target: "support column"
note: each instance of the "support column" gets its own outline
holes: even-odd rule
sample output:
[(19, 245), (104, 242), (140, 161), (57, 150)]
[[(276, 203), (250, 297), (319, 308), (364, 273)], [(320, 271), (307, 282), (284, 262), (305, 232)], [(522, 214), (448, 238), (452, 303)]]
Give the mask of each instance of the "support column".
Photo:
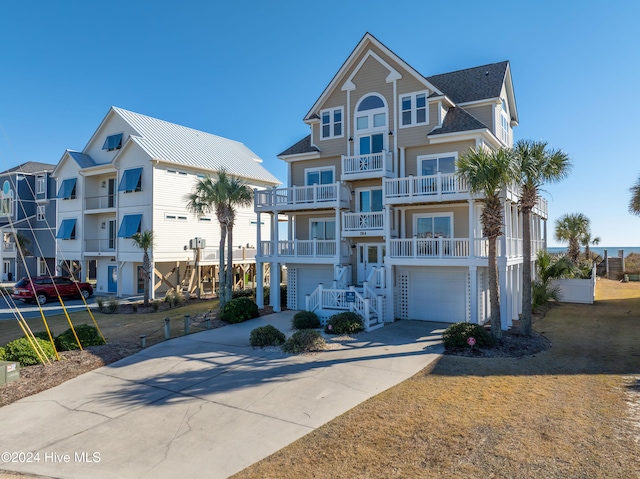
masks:
[(340, 215), (341, 211), (340, 206), (340, 197), (342, 186), (342, 182), (336, 182), (337, 193), (336, 191), (337, 204), (335, 210), (335, 231), (336, 239), (335, 237), (336, 247), (336, 257), (335, 264), (340, 264), (341, 260), (341, 232), (342, 230), (340, 220)]
[(270, 278), (270, 303), (273, 308), (274, 312), (281, 312), (280, 299), (280, 262), (278, 262), (278, 247), (279, 239), (278, 216), (277, 212), (272, 215), (272, 230), (273, 246), (272, 257), (275, 261), (271, 263)]
[(470, 289), (469, 307), (470, 313), (469, 322), (474, 324), (478, 324), (478, 295), (477, 272), (477, 266), (469, 266), (469, 273), (470, 283), (469, 291)]
[(469, 239), (469, 258), (475, 258), (475, 233), (474, 229), (475, 225), (474, 210), (474, 200), (469, 198), (468, 203), (468, 213), (469, 219), (468, 217)]
[(261, 215), (258, 211), (257, 216), (257, 230), (256, 239), (257, 243), (256, 256), (256, 275), (255, 279), (256, 295), (256, 303), (260, 309), (264, 308), (264, 265), (262, 261), (261, 234)]
[(395, 315), (395, 306), (393, 290), (395, 269), (395, 266), (389, 265), (385, 267), (386, 279), (386, 306), (384, 322), (393, 322)]
[(510, 311), (508, 305), (508, 299), (509, 295), (508, 288), (507, 265), (506, 257), (498, 257), (498, 271), (499, 293), (500, 306), (501, 326), (502, 330), (507, 330), (509, 321)]

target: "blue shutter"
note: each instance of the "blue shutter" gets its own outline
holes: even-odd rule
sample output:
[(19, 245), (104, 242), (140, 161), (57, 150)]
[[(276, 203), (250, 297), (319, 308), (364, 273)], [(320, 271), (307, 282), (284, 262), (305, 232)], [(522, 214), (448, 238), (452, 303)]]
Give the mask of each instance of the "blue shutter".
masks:
[(135, 168), (133, 169), (125, 170), (122, 178), (118, 187), (118, 191), (132, 191), (136, 190), (139, 181), (140, 181), (143, 168)]
[(140, 227), (142, 216), (142, 214), (136, 214), (132, 215), (125, 215), (122, 220), (121, 225), (118, 232), (118, 237), (127, 238), (132, 236), (137, 233)]
[(56, 198), (66, 199), (70, 198), (76, 184), (77, 178), (70, 178), (72, 179), (67, 179), (63, 181), (57, 194)]
[(64, 219), (61, 223), (58, 231), (55, 238), (66, 240), (71, 239), (72, 234), (76, 224), (76, 219)]
[(112, 150), (119, 149), (122, 145), (122, 139), (123, 135), (124, 134), (120, 133), (119, 134), (108, 136), (106, 139), (102, 149), (107, 150)]

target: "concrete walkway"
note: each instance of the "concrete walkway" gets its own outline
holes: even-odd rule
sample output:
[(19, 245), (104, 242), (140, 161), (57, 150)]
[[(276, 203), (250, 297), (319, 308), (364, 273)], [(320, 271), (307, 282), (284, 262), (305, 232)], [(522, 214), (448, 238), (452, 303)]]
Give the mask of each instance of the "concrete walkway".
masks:
[(0, 457), (0, 469), (38, 474), (58, 478), (225, 478), (266, 457), (369, 398), (412, 376), (438, 357), (442, 350), (440, 334), (447, 325), (422, 322), (402, 321), (333, 345), (334, 349), (316, 354), (291, 356), (274, 349), (251, 349), (248, 342), (250, 330), (269, 323), (287, 332), (294, 312), (284, 312), (238, 324), (199, 333), (158, 344), (113, 364), (82, 375), (58, 386), (0, 409), (1, 452), (33, 453), (30, 463), (6, 463)]

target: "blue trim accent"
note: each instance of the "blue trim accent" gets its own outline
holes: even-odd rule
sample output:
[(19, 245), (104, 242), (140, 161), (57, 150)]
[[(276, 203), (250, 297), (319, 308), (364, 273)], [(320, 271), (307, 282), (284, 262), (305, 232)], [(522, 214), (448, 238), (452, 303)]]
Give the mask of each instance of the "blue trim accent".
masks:
[(58, 231), (56, 235), (56, 239), (60, 239), (67, 240), (71, 239), (71, 237), (76, 225), (76, 219), (64, 219), (61, 223)]
[(110, 151), (121, 148), (123, 135), (122, 133), (118, 133), (120, 134), (111, 135), (107, 137), (104, 144), (102, 149)]
[(77, 182), (77, 178), (72, 178), (70, 179), (65, 179), (62, 183), (58, 192), (56, 198), (65, 199), (70, 199)]
[(138, 184), (140, 181), (143, 168), (141, 167), (139, 168), (130, 169), (124, 171), (123, 175), (118, 188), (118, 191), (134, 191), (138, 189)]
[(141, 222), (142, 214), (135, 214), (133, 215), (125, 215), (122, 220), (121, 225), (118, 232), (118, 237), (125, 238), (129, 238), (138, 232)]

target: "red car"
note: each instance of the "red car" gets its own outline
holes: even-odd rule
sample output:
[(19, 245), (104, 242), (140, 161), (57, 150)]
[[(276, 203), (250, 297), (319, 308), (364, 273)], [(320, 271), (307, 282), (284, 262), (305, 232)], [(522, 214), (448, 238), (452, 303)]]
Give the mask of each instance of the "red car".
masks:
[(57, 299), (58, 295), (63, 298), (74, 297), (78, 298), (82, 296), (87, 300), (93, 293), (93, 288), (91, 284), (83, 282), (77, 282), (68, 277), (56, 276), (52, 278), (48, 276), (38, 276), (31, 279), (25, 277), (15, 284), (13, 289), (12, 298), (16, 300), (20, 300), (24, 302), (30, 302), (37, 300), (40, 305), (44, 304), (51, 299)]

